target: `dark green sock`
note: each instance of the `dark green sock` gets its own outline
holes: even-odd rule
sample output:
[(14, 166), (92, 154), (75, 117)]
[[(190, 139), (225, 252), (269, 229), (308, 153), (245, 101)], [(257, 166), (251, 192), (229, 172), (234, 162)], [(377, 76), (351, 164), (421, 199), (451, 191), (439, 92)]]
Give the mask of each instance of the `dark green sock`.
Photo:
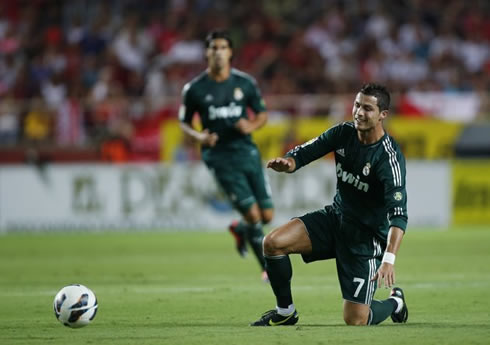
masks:
[(292, 272), (292, 268), (289, 256), (285, 255), (279, 256), (265, 256), (266, 268), (271, 286), (276, 297), (277, 306), (281, 308), (287, 308), (292, 302), (291, 284)]
[(248, 225), (246, 236), (247, 240), (255, 255), (262, 269), (265, 270), (265, 262), (263, 254), (263, 239), (264, 237), (262, 229), (262, 225), (260, 222), (252, 225)]
[(380, 323), (390, 316), (396, 309), (398, 305), (396, 301), (391, 298), (381, 301), (373, 300), (370, 307), (370, 316), (368, 321), (368, 325), (375, 325)]
[(235, 228), (235, 232), (241, 235), (245, 235), (246, 234), (248, 230), (249, 224), (248, 224), (242, 220), (241, 219)]

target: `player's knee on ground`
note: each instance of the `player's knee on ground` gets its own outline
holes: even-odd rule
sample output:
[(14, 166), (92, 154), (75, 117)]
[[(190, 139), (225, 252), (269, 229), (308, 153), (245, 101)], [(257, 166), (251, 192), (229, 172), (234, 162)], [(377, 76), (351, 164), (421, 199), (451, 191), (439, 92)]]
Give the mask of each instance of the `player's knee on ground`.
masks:
[(367, 323), (367, 322), (364, 318), (360, 318), (351, 316), (348, 316), (344, 315), (344, 323), (345, 321), (346, 325), (355, 326), (359, 326), (366, 325)]
[(360, 310), (358, 311), (350, 310), (348, 311), (344, 310), (344, 322), (348, 325), (356, 326), (363, 325), (367, 325), (367, 321), (368, 317), (364, 312)]

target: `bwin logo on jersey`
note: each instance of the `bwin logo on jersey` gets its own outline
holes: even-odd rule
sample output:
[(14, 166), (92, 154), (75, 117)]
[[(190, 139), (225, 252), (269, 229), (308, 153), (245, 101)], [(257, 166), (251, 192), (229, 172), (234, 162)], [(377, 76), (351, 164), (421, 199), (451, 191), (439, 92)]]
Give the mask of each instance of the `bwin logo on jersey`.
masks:
[(236, 104), (232, 102), (229, 106), (216, 107), (211, 105), (208, 110), (209, 110), (209, 120), (224, 119), (236, 117), (240, 117), (242, 113), (242, 106), (234, 105)]
[(336, 166), (336, 171), (338, 178), (342, 180), (342, 181), (352, 185), (358, 189), (359, 190), (366, 192), (368, 192), (369, 187), (369, 183), (361, 182), (359, 176), (355, 176), (351, 173), (343, 170), (342, 166), (339, 162)]

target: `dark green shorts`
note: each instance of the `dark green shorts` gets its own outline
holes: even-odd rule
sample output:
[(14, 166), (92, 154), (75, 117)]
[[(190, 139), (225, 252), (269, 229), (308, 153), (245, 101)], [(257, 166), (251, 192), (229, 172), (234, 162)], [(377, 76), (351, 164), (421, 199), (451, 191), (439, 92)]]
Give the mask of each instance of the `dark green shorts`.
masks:
[(344, 299), (356, 303), (370, 305), (376, 288), (376, 282), (371, 280), (380, 264), (384, 249), (380, 243), (369, 230), (343, 221), (341, 214), (334, 210), (331, 206), (298, 217), (305, 225), (312, 244), (312, 254), (303, 256), (303, 261), (308, 262), (336, 258), (337, 271), (342, 293)]
[(259, 154), (254, 157), (244, 158), (243, 161), (231, 163), (225, 160), (219, 162), (207, 163), (208, 167), (213, 173), (218, 183), (232, 203), (235, 209), (242, 213), (246, 213), (255, 202), (262, 209), (274, 208), (271, 196), (271, 190), (267, 176), (264, 172)]

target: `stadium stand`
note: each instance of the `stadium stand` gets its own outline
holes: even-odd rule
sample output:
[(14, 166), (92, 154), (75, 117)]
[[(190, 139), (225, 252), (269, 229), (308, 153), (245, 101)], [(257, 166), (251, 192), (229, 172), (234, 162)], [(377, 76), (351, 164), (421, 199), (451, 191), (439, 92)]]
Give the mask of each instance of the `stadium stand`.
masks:
[[(412, 0), (396, 1), (310, 1), (306, 7), (300, 0), (278, 1), (149, 1), (113, 0), (33, 1), (12, 0), (0, 3), (0, 162), (24, 162), (34, 149), (52, 161), (107, 160), (111, 161), (144, 160), (155, 161), (161, 158), (160, 124), (175, 117), (183, 83), (204, 68), (203, 36), (216, 26), (229, 28), (236, 44), (233, 65), (256, 76), (273, 116), (303, 116), (328, 115), (335, 119), (345, 117), (351, 94), (364, 82), (373, 80), (387, 84), (395, 95), (394, 114), (411, 117), (446, 116), (454, 110), (454, 119), (467, 123), (490, 120), (490, 5), (485, 1), (440, 0), (427, 2)], [(441, 101), (449, 107), (434, 108)]]

